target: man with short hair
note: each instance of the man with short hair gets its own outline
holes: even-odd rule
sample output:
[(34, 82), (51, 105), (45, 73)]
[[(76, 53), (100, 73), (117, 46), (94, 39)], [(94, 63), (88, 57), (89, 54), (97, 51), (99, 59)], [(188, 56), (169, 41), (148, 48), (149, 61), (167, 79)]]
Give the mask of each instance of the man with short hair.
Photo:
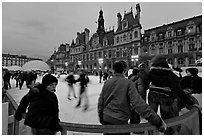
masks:
[[(139, 94), (132, 81), (124, 77), (125, 72), (127, 67), (126, 63), (123, 61), (119, 61), (114, 63), (113, 67), (114, 73), (113, 77), (105, 82), (99, 97), (98, 102), (98, 113), (99, 119), (101, 124), (106, 125), (113, 125), (128, 124), (128, 120), (130, 119), (131, 115), (131, 110), (133, 109), (157, 127), (160, 131), (164, 131), (166, 129), (166, 125), (160, 117), (152, 110), (150, 106), (148, 106)], [(131, 134), (129, 133), (121, 133), (124, 134)], [(118, 133), (113, 133), (116, 134)]]

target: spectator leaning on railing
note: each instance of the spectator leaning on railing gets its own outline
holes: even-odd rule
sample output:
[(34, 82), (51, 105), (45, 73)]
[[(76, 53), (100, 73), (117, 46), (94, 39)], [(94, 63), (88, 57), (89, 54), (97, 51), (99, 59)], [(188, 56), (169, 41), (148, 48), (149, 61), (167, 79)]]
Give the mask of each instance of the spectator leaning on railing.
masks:
[[(113, 125), (128, 124), (128, 120), (130, 119), (131, 115), (131, 110), (133, 109), (143, 117), (153, 124), (160, 130), (158, 131), (164, 132), (166, 128), (166, 125), (162, 119), (152, 110), (150, 106), (148, 106), (139, 94), (135, 86), (131, 80), (125, 78), (124, 75), (127, 67), (125, 62), (124, 61), (114, 62), (113, 68), (115, 72), (115, 73), (112, 78), (108, 80), (105, 82), (99, 97), (98, 102), (98, 113), (99, 119), (101, 124), (106, 125)], [(123, 134), (131, 134), (129, 133), (120, 133)], [(114, 133), (112, 134), (116, 134), (118, 133)]]

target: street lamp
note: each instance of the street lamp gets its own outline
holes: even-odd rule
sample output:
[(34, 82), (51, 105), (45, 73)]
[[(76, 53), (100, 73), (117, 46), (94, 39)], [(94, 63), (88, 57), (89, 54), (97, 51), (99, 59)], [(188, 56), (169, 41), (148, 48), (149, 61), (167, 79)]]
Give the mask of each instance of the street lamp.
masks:
[(53, 59), (49, 61), (51, 61), (51, 70), (53, 74), (54, 72), (54, 60)]
[(79, 59), (78, 63), (80, 69), (81, 67), (81, 61)]
[(103, 58), (99, 58), (98, 61), (101, 69), (103, 62)]
[(137, 64), (138, 58), (140, 56), (136, 55), (132, 55), (131, 58), (132, 63), (133, 61), (133, 66)]
[(67, 70), (68, 62), (65, 62), (66, 72)]

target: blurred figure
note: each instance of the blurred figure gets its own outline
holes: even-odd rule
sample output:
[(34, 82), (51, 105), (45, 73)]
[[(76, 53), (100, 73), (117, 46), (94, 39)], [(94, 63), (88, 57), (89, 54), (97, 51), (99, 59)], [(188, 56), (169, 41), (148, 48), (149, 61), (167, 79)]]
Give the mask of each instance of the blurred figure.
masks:
[(85, 100), (85, 105), (84, 110), (87, 110), (89, 106), (88, 101), (87, 91), (86, 88), (89, 81), (89, 79), (87, 75), (84, 71), (81, 71), (80, 74), (79, 78), (74, 82), (80, 82), (80, 92), (78, 104), (75, 106), (78, 107), (82, 104), (81, 103), (82, 98), (86, 99)]
[(18, 71), (16, 71), (12, 76), (12, 80), (14, 78), (16, 81), (16, 86), (17, 88), (20, 84), (20, 73), (21, 73), (19, 69)]
[(5, 69), (5, 73), (3, 77), (4, 85), (4, 87), (7, 91), (9, 87), (10, 89), (11, 87), (10, 81), (12, 74), (7, 70), (9, 69)]
[(103, 75), (102, 71), (100, 69), (99, 74), (99, 82), (100, 84), (103, 76)]
[[(135, 86), (131, 80), (125, 78), (124, 75), (126, 71), (127, 66), (125, 62), (123, 61), (118, 61), (114, 63), (113, 67), (114, 73), (113, 77), (105, 82), (99, 97), (98, 102), (98, 114), (100, 123), (104, 125), (121, 125), (128, 124), (128, 120), (130, 119), (131, 115), (131, 110), (135, 110), (137, 112), (143, 117), (145, 118), (157, 127), (160, 131), (164, 132), (165, 128), (166, 130), (166, 125), (163, 121), (145, 102), (138, 93), (137, 88), (136, 90)], [(129, 133), (119, 133), (122, 134), (131, 134)], [(112, 134), (116, 135), (116, 132)], [(103, 133), (106, 134), (108, 133)]]
[(30, 126), (32, 130), (32, 134), (35, 135), (53, 135), (57, 132), (62, 130), (61, 126), (59, 124), (60, 121), (59, 116), (59, 111), (58, 100), (56, 94), (55, 95), (56, 88), (58, 81), (55, 77), (49, 74), (48, 74), (44, 76), (42, 80), (42, 84), (40, 84), (33, 88), (40, 90), (38, 91), (40, 92), (34, 92), (31, 90), (21, 99), (20, 104), (15, 114), (15, 119), (19, 121), (22, 119), (22, 115), (26, 112), (27, 107), (28, 107), (28, 111), (25, 119), (24, 124)]
[(109, 75), (106, 70), (103, 74), (103, 81), (106, 81), (108, 78)]
[(73, 93), (74, 98), (77, 98), (75, 92), (75, 88), (74, 90), (73, 84), (75, 83), (75, 79), (73, 73), (74, 72), (70, 72), (70, 74), (66, 77), (65, 81), (68, 82), (68, 86), (69, 90), (68, 88), (68, 94), (67, 98), (70, 100), (71, 100), (70, 95), (71, 97), (71, 93)]
[(187, 93), (192, 94), (201, 94), (202, 92), (202, 78), (198, 76), (198, 69), (196, 68), (188, 68), (187, 70), (186, 68), (186, 73), (187, 75), (182, 78), (181, 82), (181, 86), (183, 90)]

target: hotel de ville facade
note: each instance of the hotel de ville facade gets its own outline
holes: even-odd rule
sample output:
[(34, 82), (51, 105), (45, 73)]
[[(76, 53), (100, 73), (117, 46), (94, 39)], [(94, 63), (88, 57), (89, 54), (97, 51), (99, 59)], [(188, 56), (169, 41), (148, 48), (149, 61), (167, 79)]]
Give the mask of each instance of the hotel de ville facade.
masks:
[[(77, 36), (74, 42), (74, 39), (71, 44), (61, 45), (59, 46), (66, 46), (65, 51), (59, 50), (60, 51), (55, 51), (48, 62), (52, 63), (53, 69), (55, 72), (59, 68), (63, 68), (63, 70), (75, 70), (79, 68), (86, 70), (93, 73), (100, 70), (112, 70), (113, 63), (118, 60), (124, 60), (127, 64), (129, 68), (133, 66), (137, 66), (140, 62), (146, 63), (148, 66), (150, 61), (155, 55), (164, 55), (167, 61), (175, 67), (180, 67), (195, 66), (195, 60), (202, 58), (202, 15), (160, 26), (146, 30), (145, 29), (143, 35), (141, 31), (142, 29), (142, 25), (140, 22), (140, 16), (141, 10), (139, 4), (136, 4), (135, 11), (134, 13), (132, 7), (129, 12), (125, 12), (123, 16), (119, 13), (116, 14), (117, 18), (117, 24), (116, 29), (114, 28), (108, 30), (104, 28), (105, 21), (103, 17), (103, 11), (101, 10), (99, 11), (99, 15), (97, 23), (98, 26), (96, 32), (90, 37), (90, 32), (86, 27), (82, 33), (77, 32)], [(56, 65), (55, 62), (57, 53), (58, 54), (62, 52), (63, 54), (67, 53), (61, 59), (61, 64)], [(59, 63), (59, 56), (57, 61)]]

